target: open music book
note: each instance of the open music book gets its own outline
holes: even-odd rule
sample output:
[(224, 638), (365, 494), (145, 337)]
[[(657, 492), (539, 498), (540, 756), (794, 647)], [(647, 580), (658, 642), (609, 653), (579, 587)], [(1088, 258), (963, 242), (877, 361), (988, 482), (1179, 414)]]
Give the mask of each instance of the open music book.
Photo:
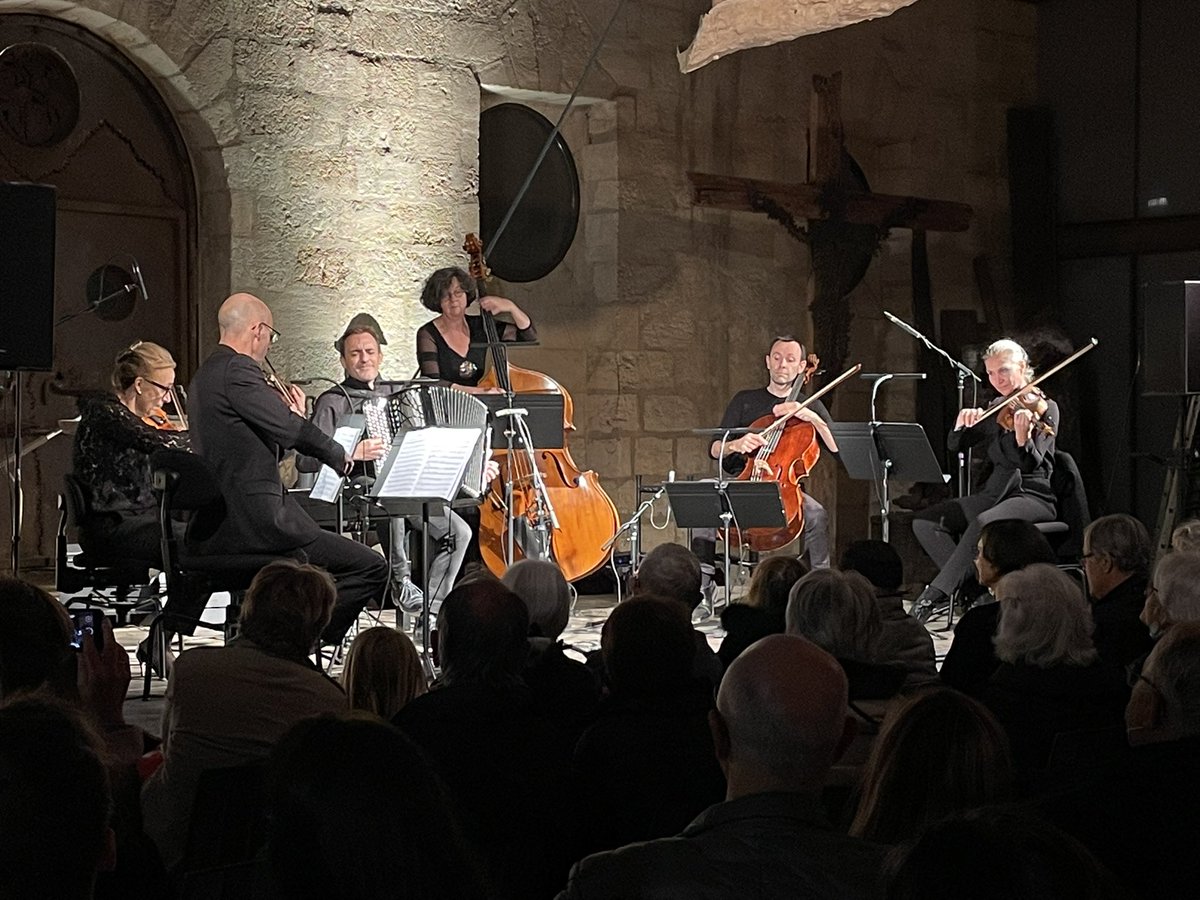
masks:
[(392, 447), (371, 494), (380, 498), (438, 499), (450, 502), (456, 498), (470, 462), (483, 437), (482, 429), (455, 427), (428, 427), (419, 429), (396, 432)]
[[(335, 501), (342, 485), (343, 475), (335, 471), (327, 465), (323, 465), (309, 496), (313, 499), (331, 503)], [(346, 416), (336, 429), (333, 438), (343, 449), (349, 457), (363, 434), (364, 420), (361, 415)]]

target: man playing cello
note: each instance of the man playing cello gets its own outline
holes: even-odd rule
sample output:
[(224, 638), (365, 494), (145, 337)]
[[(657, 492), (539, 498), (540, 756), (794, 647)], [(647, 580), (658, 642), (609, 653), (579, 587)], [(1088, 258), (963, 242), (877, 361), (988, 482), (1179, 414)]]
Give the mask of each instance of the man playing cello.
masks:
[[(807, 395), (800, 391), (795, 402), (785, 402), (798, 379), (807, 374), (806, 349), (799, 340), (787, 334), (774, 338), (765, 359), (770, 382), (764, 387), (740, 391), (730, 400), (721, 423), (721, 429), (744, 428), (760, 417), (769, 415), (779, 418), (792, 415), (812, 425), (823, 448), (834, 454), (839, 451), (829, 425), (833, 420), (820, 399), (801, 409)], [(803, 535), (811, 566), (816, 569), (830, 566), (830, 554), (827, 511), (806, 491), (803, 496)], [(721, 440), (714, 440), (710, 448), (710, 458), (720, 459), (725, 471), (735, 476), (745, 469), (748, 457), (764, 445), (764, 439), (757, 433), (747, 433), (725, 442), (723, 458)], [(703, 563), (711, 564), (715, 556), (715, 530), (703, 529), (694, 532), (693, 550)]]

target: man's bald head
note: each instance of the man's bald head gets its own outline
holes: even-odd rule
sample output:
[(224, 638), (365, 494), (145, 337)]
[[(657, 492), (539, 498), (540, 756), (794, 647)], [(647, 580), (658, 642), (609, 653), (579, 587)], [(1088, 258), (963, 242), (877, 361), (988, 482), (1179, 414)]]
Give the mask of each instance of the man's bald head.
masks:
[(259, 298), (250, 293), (234, 293), (224, 301), (218, 312), (218, 323), (220, 331), (220, 341), (238, 351), (262, 361), (270, 345), (271, 331), (267, 326), (273, 325), (273, 318), (270, 308)]
[(808, 791), (818, 789), (849, 738), (847, 714), (847, 682), (841, 667), (833, 657), (803, 637), (780, 634), (763, 638), (741, 654), (727, 669), (717, 698), (717, 713), (725, 731), (717, 736), (718, 751), (729, 782), (729, 798), (767, 790)]

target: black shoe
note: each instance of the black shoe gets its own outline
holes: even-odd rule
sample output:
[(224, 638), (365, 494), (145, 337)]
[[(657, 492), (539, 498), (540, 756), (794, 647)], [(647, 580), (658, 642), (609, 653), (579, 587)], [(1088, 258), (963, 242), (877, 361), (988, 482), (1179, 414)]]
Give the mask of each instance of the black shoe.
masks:
[(935, 613), (939, 607), (944, 607), (949, 598), (940, 590), (932, 586), (928, 586), (917, 599), (909, 612), (923, 626)]

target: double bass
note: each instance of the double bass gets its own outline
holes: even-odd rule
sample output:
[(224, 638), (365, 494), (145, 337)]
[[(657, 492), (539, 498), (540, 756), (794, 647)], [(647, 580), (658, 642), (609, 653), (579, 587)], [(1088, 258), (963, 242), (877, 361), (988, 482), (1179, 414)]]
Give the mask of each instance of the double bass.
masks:
[[(780, 485), (786, 522), (783, 528), (747, 528), (740, 532), (730, 528), (729, 543), (742, 543), (759, 552), (779, 549), (794, 541), (801, 533), (804, 523), (802, 482), (819, 459), (820, 447), (814, 426), (793, 414), (778, 418), (769, 414), (756, 419), (748, 428), (764, 437), (765, 444), (749, 457), (737, 480), (750, 481), (777, 481)], [(781, 402), (793, 403), (820, 363), (814, 354), (809, 354), (806, 369), (796, 379), (789, 393)], [(861, 364), (857, 364), (802, 402), (799, 410), (804, 409), (842, 382), (860, 372)]]
[[(512, 479), (512, 519), (516, 538), (532, 536), (542, 524), (549, 536), (549, 552), (568, 582), (578, 580), (599, 569), (608, 559), (611, 551), (603, 548), (616, 534), (620, 522), (615, 505), (600, 485), (596, 472), (579, 470), (564, 442), (563, 448), (534, 449), (537, 473), (532, 472), (530, 459), (524, 451), (493, 450), (501, 472), (487, 489), (480, 511), (480, 550), (486, 566), (499, 577), (506, 570), (506, 547), (508, 543), (508, 511), (505, 501), (505, 484)], [(510, 364), (492, 315), (483, 309), (481, 313), (490, 347), (491, 365), (478, 384), (482, 387), (497, 387), (506, 393), (541, 393), (562, 395), (564, 405), (564, 432), (574, 431), (572, 399), (558, 382), (542, 373)], [(470, 258), (469, 273), (481, 289), (489, 274), (479, 237), (468, 233), (463, 248)], [(514, 539), (514, 560), (537, 552)], [(543, 483), (549, 508), (540, 499), (536, 482)]]

